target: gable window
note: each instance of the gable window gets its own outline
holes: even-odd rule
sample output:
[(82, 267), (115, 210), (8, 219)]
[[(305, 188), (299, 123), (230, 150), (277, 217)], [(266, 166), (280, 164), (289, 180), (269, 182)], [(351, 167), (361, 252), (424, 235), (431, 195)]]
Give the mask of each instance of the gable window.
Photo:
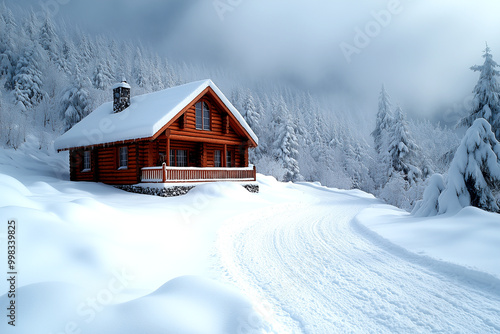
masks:
[(232, 167), (232, 153), (231, 151), (227, 151), (227, 153), (226, 158), (227, 156), (226, 163), (226, 167)]
[(214, 167), (221, 167), (221, 163), (222, 159), (221, 158), (221, 151), (219, 150), (215, 150), (214, 153)]
[(87, 172), (91, 170), (91, 151), (87, 150), (86, 149), (83, 153), (83, 168), (82, 172)]
[(128, 167), (128, 147), (124, 146), (119, 148), (119, 169), (127, 169)]
[(196, 129), (210, 131), (210, 110), (208, 104), (205, 102), (199, 102), (195, 104), (196, 116)]

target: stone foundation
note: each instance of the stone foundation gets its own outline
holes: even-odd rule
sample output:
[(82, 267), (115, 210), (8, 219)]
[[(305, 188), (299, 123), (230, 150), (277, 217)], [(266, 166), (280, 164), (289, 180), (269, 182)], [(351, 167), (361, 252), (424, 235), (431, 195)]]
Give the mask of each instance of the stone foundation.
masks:
[[(196, 186), (188, 186), (184, 185), (180, 186), (170, 186), (162, 188), (156, 188), (144, 187), (133, 185), (124, 185), (120, 186), (116, 186), (116, 188), (129, 192), (156, 196), (165, 197), (172, 197), (184, 195), (188, 193), (192, 189)], [(241, 184), (245, 189), (251, 193), (259, 193), (259, 184)]]

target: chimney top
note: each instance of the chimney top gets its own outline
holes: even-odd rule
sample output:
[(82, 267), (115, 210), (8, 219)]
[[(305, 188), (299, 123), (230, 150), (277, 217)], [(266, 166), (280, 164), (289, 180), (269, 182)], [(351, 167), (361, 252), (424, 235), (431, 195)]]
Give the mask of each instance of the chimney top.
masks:
[(112, 87), (113, 89), (120, 88), (124, 88), (131, 89), (131, 87), (127, 82), (126, 80), (122, 80), (122, 82), (116, 84)]
[(113, 86), (113, 111), (116, 113), (120, 112), (124, 110), (130, 106), (130, 92), (131, 88), (129, 84), (124, 79), (122, 82), (118, 83)]

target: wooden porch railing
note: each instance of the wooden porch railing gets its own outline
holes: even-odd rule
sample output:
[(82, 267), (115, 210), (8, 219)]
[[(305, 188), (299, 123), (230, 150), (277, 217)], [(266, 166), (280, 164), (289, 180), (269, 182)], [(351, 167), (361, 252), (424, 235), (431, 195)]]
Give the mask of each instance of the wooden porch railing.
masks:
[(229, 168), (177, 167), (168, 167), (164, 164), (159, 167), (150, 167), (142, 168), (142, 172), (141, 181), (145, 183), (157, 183), (180, 182), (199, 182), (222, 181), (256, 181), (256, 170), (255, 166), (240, 168)]

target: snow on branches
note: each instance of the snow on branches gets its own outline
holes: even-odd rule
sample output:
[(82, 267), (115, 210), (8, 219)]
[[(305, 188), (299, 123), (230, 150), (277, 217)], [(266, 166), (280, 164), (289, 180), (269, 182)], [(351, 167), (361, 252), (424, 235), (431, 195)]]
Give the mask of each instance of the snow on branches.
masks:
[(487, 211), (500, 212), (499, 205), (496, 195), (500, 188), (500, 145), (491, 129), (491, 125), (484, 118), (478, 118), (467, 131), (459, 146), (449, 169), (445, 188), (438, 175), (433, 176), (433, 180), (425, 191), (423, 200), (414, 211), (415, 215), (424, 216), (447, 213), (453, 214), (467, 206), (474, 206)]
[(474, 95), (472, 109), (469, 115), (461, 119), (458, 125), (461, 126), (471, 126), (474, 121), (479, 118), (484, 118), (491, 124), (493, 131), (498, 139), (500, 136), (500, 87), (497, 81), (497, 78), (500, 73), (497, 69), (499, 66), (493, 59), (490, 48), (486, 45), (483, 57), (485, 60), (483, 65), (476, 65), (471, 67), (471, 71), (480, 72), (480, 77), (473, 91)]

